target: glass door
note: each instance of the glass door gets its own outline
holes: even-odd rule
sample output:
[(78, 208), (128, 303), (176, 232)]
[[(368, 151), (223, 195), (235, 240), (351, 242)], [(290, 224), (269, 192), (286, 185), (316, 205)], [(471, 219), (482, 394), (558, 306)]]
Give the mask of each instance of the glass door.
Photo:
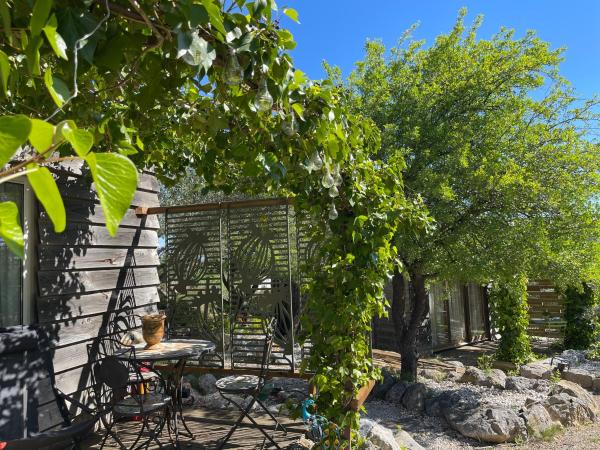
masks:
[[(4, 327), (9, 326), (23, 324), (23, 261), (12, 253), (8, 248), (4, 241), (0, 238), (0, 326)], [(24, 197), (24, 185), (19, 183), (7, 183), (0, 184), (0, 202), (11, 201), (17, 204), (21, 215), (19, 223), (23, 224)]]

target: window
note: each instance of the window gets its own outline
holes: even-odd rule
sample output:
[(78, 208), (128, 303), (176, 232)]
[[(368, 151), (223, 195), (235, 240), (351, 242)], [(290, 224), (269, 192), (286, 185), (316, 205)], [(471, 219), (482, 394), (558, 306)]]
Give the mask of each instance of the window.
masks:
[(25, 259), (21, 259), (12, 254), (0, 237), (0, 326), (4, 327), (8, 326), (31, 323), (34, 315), (33, 311), (34, 291), (33, 287), (34, 237), (35, 199), (31, 189), (27, 182), (23, 181), (7, 182), (0, 185), (0, 201), (12, 201), (17, 204), (20, 214), (20, 222), (23, 228), (25, 236)]

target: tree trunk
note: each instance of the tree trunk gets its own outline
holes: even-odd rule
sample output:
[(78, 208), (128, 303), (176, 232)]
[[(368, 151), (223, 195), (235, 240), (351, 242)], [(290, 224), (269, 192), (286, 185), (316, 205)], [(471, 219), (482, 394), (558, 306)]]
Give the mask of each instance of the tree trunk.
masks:
[(401, 356), (401, 371), (400, 375), (401, 379), (408, 381), (417, 381), (417, 364), (418, 360), (417, 343), (417, 339), (419, 328), (426, 313), (428, 304), (425, 283), (425, 277), (415, 270), (409, 270), (412, 286), (410, 298), (410, 308), (408, 317), (405, 317), (405, 301), (404, 297), (405, 291), (404, 285), (405, 281), (402, 275), (396, 267), (392, 283), (392, 318), (394, 322), (396, 333), (396, 339), (398, 350)]

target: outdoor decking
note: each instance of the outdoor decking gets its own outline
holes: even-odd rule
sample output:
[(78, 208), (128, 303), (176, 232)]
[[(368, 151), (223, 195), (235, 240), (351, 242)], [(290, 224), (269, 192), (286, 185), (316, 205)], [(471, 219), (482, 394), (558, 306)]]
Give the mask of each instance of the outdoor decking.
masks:
[[(188, 425), (195, 436), (194, 441), (186, 437), (181, 439), (181, 448), (193, 450), (211, 450), (217, 448), (217, 441), (226, 435), (239, 413), (227, 410), (211, 410), (199, 408), (185, 410), (185, 417)], [(237, 449), (248, 450), (261, 448), (264, 436), (253, 425), (246, 421), (242, 426), (238, 428), (224, 448), (229, 449)], [(287, 436), (279, 431), (274, 434), (276, 442), (283, 448), (300, 438), (306, 430), (301, 421), (292, 421), (281, 416), (277, 418), (287, 427)], [(119, 429), (119, 435), (127, 442), (132, 440), (140, 426), (139, 422), (121, 423)], [(103, 433), (97, 432), (87, 440), (83, 448), (90, 449), (99, 449)], [(161, 441), (165, 444), (163, 448), (170, 449), (176, 448), (168, 442), (168, 434), (164, 431)], [(109, 438), (103, 449), (119, 449), (117, 443)], [(260, 423), (271, 423), (266, 416), (255, 415), (252, 416)], [(158, 448), (158, 445), (151, 445), (150, 448)]]

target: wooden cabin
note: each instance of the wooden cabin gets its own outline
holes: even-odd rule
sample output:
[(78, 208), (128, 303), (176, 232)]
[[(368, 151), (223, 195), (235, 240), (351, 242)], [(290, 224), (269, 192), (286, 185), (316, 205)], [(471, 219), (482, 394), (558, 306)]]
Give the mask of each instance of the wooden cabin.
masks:
[(50, 333), (57, 386), (68, 395), (74, 393), (84, 401), (89, 397), (90, 371), (88, 360), (88, 344), (92, 344), (97, 336), (115, 334), (124, 329), (137, 327), (139, 323), (134, 315), (154, 310), (158, 302), (158, 233), (159, 224), (157, 216), (138, 217), (133, 209), (138, 206), (158, 206), (159, 184), (154, 175), (145, 171), (140, 173), (138, 187), (130, 209), (125, 216), (116, 237), (111, 237), (104, 225), (104, 215), (90, 178), (80, 164), (66, 164), (54, 170), (67, 212), (67, 229), (61, 234), (54, 233), (52, 224), (42, 207), (38, 203), (25, 178), (0, 184), (0, 199), (15, 201), (19, 206), (26, 239), (26, 258), (22, 261), (11, 254), (6, 246), (0, 242), (0, 326), (36, 323), (42, 324)]

